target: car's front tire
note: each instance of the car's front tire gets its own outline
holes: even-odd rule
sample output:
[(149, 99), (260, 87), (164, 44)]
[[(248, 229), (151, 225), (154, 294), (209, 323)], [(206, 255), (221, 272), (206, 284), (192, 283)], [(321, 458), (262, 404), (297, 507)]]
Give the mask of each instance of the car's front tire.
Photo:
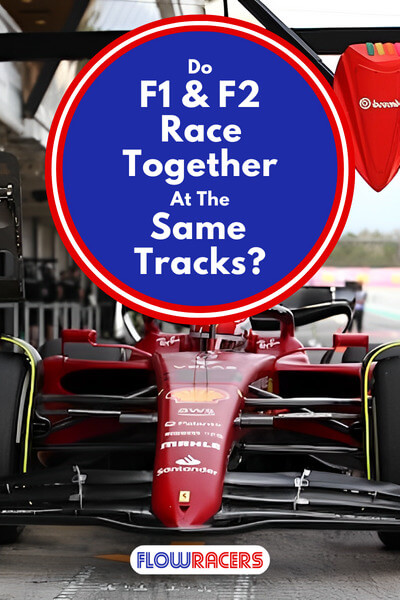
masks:
[(379, 538), (384, 545), (390, 550), (400, 551), (400, 533), (396, 532), (388, 531), (379, 531), (378, 534)]
[[(21, 443), (16, 442), (17, 428), (22, 426), (19, 422), (20, 407), (26, 393), (27, 382), (29, 377), (29, 371), (26, 358), (23, 354), (18, 354), (10, 352), (0, 352), (0, 408), (1, 412), (0, 425), (0, 479), (20, 472), (21, 466)], [(0, 525), (0, 544), (9, 544), (15, 542), (22, 531), (22, 527), (14, 525)]]
[[(381, 481), (394, 483), (400, 485), (400, 356), (391, 356), (377, 362), (374, 372), (373, 395), (375, 402), (376, 419), (377, 441), (379, 461), (379, 471), (378, 476)], [(378, 533), (380, 539), (387, 548), (393, 550), (400, 550), (400, 531), (383, 531)]]

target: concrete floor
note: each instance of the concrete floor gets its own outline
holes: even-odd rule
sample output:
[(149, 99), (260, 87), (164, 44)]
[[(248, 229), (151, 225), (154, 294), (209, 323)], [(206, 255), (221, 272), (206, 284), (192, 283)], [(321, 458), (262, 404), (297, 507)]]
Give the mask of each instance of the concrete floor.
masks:
[[(400, 553), (387, 552), (373, 532), (273, 531), (255, 532), (232, 537), (213, 538), (212, 543), (253, 543), (262, 545), (270, 552), (271, 562), (269, 570), (261, 576), (146, 576), (134, 574), (128, 563), (96, 558), (100, 555), (128, 555), (134, 547), (142, 543), (159, 543), (158, 539), (97, 527), (26, 527), (19, 543), (0, 549), (0, 600), (124, 600), (140, 598), (155, 600), (220, 600), (297, 599), (301, 600), (336, 599), (369, 600), (380, 598), (388, 600), (400, 598)], [(174, 541), (163, 538), (162, 544)]]
[[(124, 600), (140, 598), (155, 600), (251, 600), (266, 599), (332, 600), (341, 599), (362, 600), (383, 599), (387, 600), (400, 598), (400, 553), (387, 552), (373, 532), (273, 531), (254, 532), (232, 537), (214, 537), (209, 543), (234, 544), (260, 544), (269, 551), (271, 558), (270, 568), (265, 574), (258, 576), (197, 576), (141, 576), (134, 573), (127, 562), (111, 561), (96, 557), (100, 555), (123, 555), (121, 560), (128, 556), (135, 546), (145, 543), (160, 543), (160, 539), (98, 527), (39, 527), (26, 527), (18, 545), (0, 547), (0, 600)], [(367, 309), (365, 317), (365, 329), (372, 333), (372, 341), (381, 342), (400, 338), (400, 320), (394, 312), (400, 304), (400, 290), (379, 290), (369, 290), (371, 311)], [(302, 332), (303, 343), (314, 337), (322, 345), (330, 342), (332, 333), (337, 328), (334, 322), (330, 332), (323, 323)], [(177, 540), (163, 538), (161, 543), (169, 543)], [(393, 310), (389, 315), (385, 313), (388, 306)]]

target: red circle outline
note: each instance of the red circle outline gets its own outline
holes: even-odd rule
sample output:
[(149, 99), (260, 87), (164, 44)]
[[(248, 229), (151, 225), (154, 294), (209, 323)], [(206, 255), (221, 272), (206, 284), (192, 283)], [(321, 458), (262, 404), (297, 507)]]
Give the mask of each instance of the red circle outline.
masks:
[[(84, 66), (65, 92), (54, 117), (49, 134), (46, 156), (46, 185), (51, 213), (62, 241), (76, 262), (93, 282), (116, 300), (141, 312), (165, 320), (184, 323), (204, 323), (206, 313), (230, 310), (230, 314), (213, 319), (207, 318), (207, 322), (217, 321), (222, 322), (244, 317), (269, 308), (293, 293), (311, 278), (325, 261), (335, 246), (344, 228), (351, 206), (355, 176), (354, 157), (350, 131), (342, 108), (328, 83), (315, 66), (300, 52), (281, 38), (259, 27), (237, 19), (211, 16), (194, 15), (160, 20), (140, 27), (118, 38), (104, 48)], [(218, 305), (196, 306), (174, 304), (146, 296), (123, 283), (105, 269), (91, 253), (79, 235), (69, 213), (63, 185), (62, 168), (63, 152), (68, 129), (77, 105), (92, 83), (108, 66), (122, 55), (147, 41), (183, 31), (210, 31), (228, 33), (256, 43), (275, 53), (296, 69), (314, 91), (325, 110), (333, 132), (337, 154), (338, 175), (334, 200), (329, 217), (317, 241), (311, 250), (291, 272), (272, 286), (252, 296), (230, 303)], [(73, 93), (89, 71), (105, 56), (120, 44), (149, 30), (148, 35), (120, 49), (105, 61), (87, 80), (71, 104), (62, 126), (56, 159), (56, 173), (59, 184), (57, 189), (64, 218), (79, 249), (102, 275), (121, 290), (136, 297), (140, 301), (157, 305), (151, 309), (129, 301), (102, 281), (78, 255), (62, 225), (55, 200), (51, 167), (53, 160), (55, 137), (64, 111)], [(285, 291), (277, 294), (273, 300), (266, 301), (255, 309), (246, 309), (246, 305), (258, 301), (282, 288), (304, 269), (323, 245), (337, 215), (343, 190), (345, 162), (343, 154), (347, 158), (349, 174), (347, 190), (342, 213), (331, 240), (314, 265), (295, 283)], [(325, 98), (315, 83), (305, 71), (303, 65), (311, 70), (330, 98), (339, 116), (347, 146), (347, 157), (342, 144), (337, 122)], [(249, 33), (225, 28), (226, 23), (242, 27), (263, 35), (264, 39), (260, 40)], [(304, 63), (301, 67), (287, 54), (271, 44), (269, 40), (279, 43)], [(179, 26), (150, 33), (157, 27), (175, 24)], [(180, 311), (179, 317), (164, 313), (163, 309)], [(212, 21), (214, 25), (204, 25), (203, 21)], [(197, 20), (199, 25), (184, 25)], [(187, 313), (198, 313), (189, 317)]]

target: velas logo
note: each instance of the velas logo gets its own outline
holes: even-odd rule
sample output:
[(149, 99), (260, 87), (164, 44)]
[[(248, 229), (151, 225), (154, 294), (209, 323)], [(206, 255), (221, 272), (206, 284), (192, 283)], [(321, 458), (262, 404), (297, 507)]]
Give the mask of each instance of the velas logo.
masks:
[(364, 97), (359, 100), (359, 105), (363, 110), (367, 110), (371, 108), (377, 109), (398, 108), (400, 107), (400, 102), (397, 98), (391, 101), (378, 101), (374, 99), (371, 101), (368, 97)]
[(132, 569), (139, 574), (160, 575), (187, 575), (194, 574), (199, 575), (222, 574), (248, 574), (255, 575), (264, 573), (269, 568), (270, 558), (268, 553), (262, 546), (254, 545), (243, 546), (233, 545), (213, 545), (201, 547), (196, 545), (156, 546), (145, 545), (135, 548), (132, 553), (130, 561)]
[(195, 370), (193, 369), (199, 370), (203, 369), (204, 370), (223, 370), (236, 371), (237, 367), (233, 365), (215, 364), (216, 361), (212, 361), (208, 362), (204, 361), (196, 361), (196, 364), (182, 365), (174, 365), (174, 369), (190, 369)]

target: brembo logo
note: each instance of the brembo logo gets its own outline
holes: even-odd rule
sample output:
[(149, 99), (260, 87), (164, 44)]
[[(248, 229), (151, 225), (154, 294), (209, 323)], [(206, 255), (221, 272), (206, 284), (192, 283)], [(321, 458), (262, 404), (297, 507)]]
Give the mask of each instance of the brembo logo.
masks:
[(364, 97), (359, 100), (359, 105), (361, 109), (366, 110), (372, 108), (377, 109), (396, 108), (400, 107), (400, 100), (396, 99), (392, 101), (383, 101), (379, 102), (374, 99), (371, 101), (368, 97)]
[(172, 547), (170, 545), (160, 546), (142, 545), (134, 549), (130, 560), (132, 569), (138, 574), (160, 574), (164, 575), (173, 574), (181, 574), (185, 575), (194, 574), (198, 575), (223, 574), (242, 574), (253, 575), (265, 573), (270, 563), (269, 553), (262, 547), (255, 545), (244, 546), (230, 545), (208, 545), (203, 547), (196, 545), (176, 545)]

